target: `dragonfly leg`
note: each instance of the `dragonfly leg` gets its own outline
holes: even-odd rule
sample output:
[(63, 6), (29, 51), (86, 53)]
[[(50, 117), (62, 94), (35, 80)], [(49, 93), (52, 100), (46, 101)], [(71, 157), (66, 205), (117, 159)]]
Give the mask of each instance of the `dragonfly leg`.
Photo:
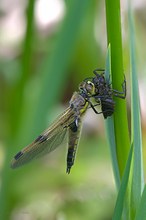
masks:
[(103, 72), (104, 74), (105, 70), (105, 69), (100, 68), (96, 68), (93, 72), (96, 76), (98, 73), (99, 72)]
[(113, 95), (120, 98), (125, 99), (126, 97), (126, 80), (124, 75), (124, 80), (122, 84), (122, 91), (121, 92), (117, 90), (114, 90), (113, 88)]
[(100, 105), (99, 103), (94, 105), (92, 103), (89, 99), (88, 101), (90, 105), (90, 106), (96, 114), (101, 114), (103, 112), (98, 112), (95, 108), (95, 106)]

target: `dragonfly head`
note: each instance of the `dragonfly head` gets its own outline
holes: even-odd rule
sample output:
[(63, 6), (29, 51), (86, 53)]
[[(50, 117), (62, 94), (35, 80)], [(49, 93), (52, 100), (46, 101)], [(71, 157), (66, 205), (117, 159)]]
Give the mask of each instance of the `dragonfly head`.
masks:
[(95, 93), (95, 87), (94, 83), (89, 80), (85, 81), (87, 80), (83, 81), (84, 82), (80, 83), (79, 88), (79, 90), (85, 94), (90, 95), (94, 95)]

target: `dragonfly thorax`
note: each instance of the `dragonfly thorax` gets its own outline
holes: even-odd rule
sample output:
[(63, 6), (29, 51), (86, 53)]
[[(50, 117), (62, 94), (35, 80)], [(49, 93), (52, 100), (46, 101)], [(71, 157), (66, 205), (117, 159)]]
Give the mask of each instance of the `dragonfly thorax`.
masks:
[(81, 94), (77, 92), (74, 92), (72, 97), (70, 101), (70, 107), (77, 112), (84, 112), (87, 108), (88, 103), (85, 97)]

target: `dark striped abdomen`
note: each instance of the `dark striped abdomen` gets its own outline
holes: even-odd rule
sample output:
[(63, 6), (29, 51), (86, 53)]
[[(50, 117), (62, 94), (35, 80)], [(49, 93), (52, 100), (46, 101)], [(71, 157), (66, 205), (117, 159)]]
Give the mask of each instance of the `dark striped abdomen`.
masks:
[(76, 122), (73, 122), (69, 127), (69, 135), (68, 146), (67, 161), (67, 167), (66, 171), (69, 175), (70, 171), (70, 170), (74, 163), (77, 147), (79, 139), (79, 138), (81, 127), (79, 122), (77, 126)]

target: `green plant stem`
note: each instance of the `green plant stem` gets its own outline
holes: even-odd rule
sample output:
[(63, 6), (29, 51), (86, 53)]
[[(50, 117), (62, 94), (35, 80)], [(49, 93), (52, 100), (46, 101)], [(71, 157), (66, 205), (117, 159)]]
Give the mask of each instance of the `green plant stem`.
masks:
[[(120, 18), (120, 1), (118, 0), (107, 0), (105, 1), (106, 5), (106, 18), (107, 26), (108, 46), (110, 42), (111, 48), (111, 66), (112, 78), (113, 88), (116, 89), (120, 91), (122, 89), (121, 86), (123, 82), (124, 78), (123, 68), (122, 49), (121, 27)], [(114, 118), (115, 133), (116, 147), (118, 166), (119, 172), (121, 177), (122, 177), (127, 159), (130, 145), (128, 126), (127, 118), (126, 103), (124, 100), (121, 100), (117, 98), (115, 98), (116, 105), (115, 109)]]
[[(139, 95), (138, 86), (138, 80), (137, 76), (138, 74), (136, 62), (136, 58), (135, 45), (136, 45), (135, 36), (134, 24), (133, 15), (132, 13), (130, 1), (129, 0), (128, 11), (129, 30), (130, 50), (130, 56), (131, 66), (130, 64), (131, 70), (131, 129), (132, 133), (131, 137), (133, 145), (134, 150), (133, 163), (132, 177), (131, 196), (131, 219), (134, 219), (141, 200), (141, 196), (144, 186), (144, 178), (143, 167), (142, 146), (142, 139), (141, 128), (140, 107)], [(138, 218), (141, 219), (143, 218)]]
[(23, 100), (24, 90), (27, 79), (30, 72), (30, 65), (32, 56), (31, 49), (32, 42), (33, 38), (33, 26), (34, 10), (35, 0), (30, 0), (27, 8), (26, 19), (26, 32), (24, 40), (24, 48), (22, 56), (21, 70), (19, 74), (20, 75), (20, 79), (15, 88), (11, 98), (12, 102), (10, 104), (11, 114), (10, 118), (11, 132), (9, 139), (8, 141), (7, 139), (7, 145), (12, 146), (9, 148), (7, 147), (5, 151), (5, 161), (2, 173), (2, 180), (0, 196), (0, 219), (10, 219), (9, 217), (11, 206), (10, 194), (11, 188), (10, 186), (11, 180), (10, 159), (12, 155), (14, 143), (17, 136), (18, 129), (20, 128), (20, 119), (22, 115)]
[[(22, 47), (22, 56), (20, 62), (20, 69), (18, 70), (19, 72), (19, 79), (16, 85), (13, 93), (11, 94), (12, 96), (10, 100), (12, 100), (10, 108), (12, 109), (11, 116), (11, 122), (10, 122), (12, 129), (11, 127), (11, 131), (12, 137), (17, 136), (17, 131), (19, 128), (21, 122), (21, 118), (23, 109), (24, 89), (25, 89), (26, 83), (28, 79), (31, 74), (32, 54), (32, 45), (34, 37), (34, 12), (35, 0), (32, 0), (31, 2), (30, 0), (26, 10), (26, 30)], [(19, 112), (18, 109), (18, 105), (19, 107)]]

